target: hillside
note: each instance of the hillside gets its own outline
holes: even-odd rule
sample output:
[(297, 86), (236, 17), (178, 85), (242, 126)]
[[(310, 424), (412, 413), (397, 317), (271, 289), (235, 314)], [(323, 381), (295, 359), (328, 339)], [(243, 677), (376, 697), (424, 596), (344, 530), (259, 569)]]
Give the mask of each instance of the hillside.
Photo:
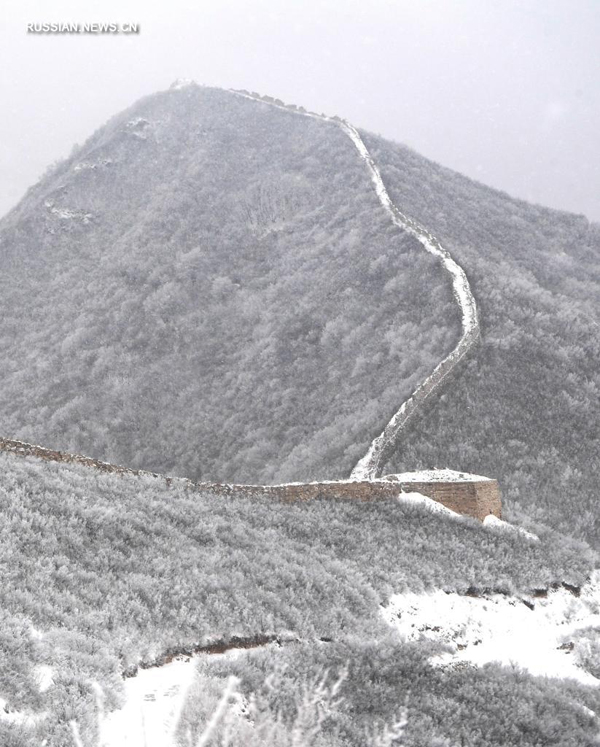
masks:
[(584, 218), (531, 205), (485, 187), (426, 160), (406, 148), (365, 133), (364, 138), (380, 168), (390, 195), (405, 211), (433, 231), (468, 272), (479, 309), (483, 337), (476, 354), (469, 359), (463, 372), (415, 425), (388, 466), (389, 472), (441, 464), (498, 477), (507, 503), (564, 531), (586, 539), (596, 547), (600, 547), (600, 516), (597, 499), (600, 482), (600, 458), (597, 447), (597, 425), (600, 420), (600, 374), (597, 363), (600, 352), (600, 227)]
[(206, 480), (271, 482), (347, 476), (367, 449), (380, 424), (455, 345), (461, 332), (450, 280), (416, 240), (392, 224), (378, 200), (356, 149), (338, 127), (243, 99), (228, 92), (191, 85), (150, 96), (111, 120), (68, 159), (31, 189), (20, 205), (0, 223), (0, 434), (130, 466)]
[[(187, 667), (187, 689), (179, 693), (181, 710), (162, 722), (172, 732), (162, 746), (192, 747), (226, 691), (234, 704), (212, 745), (299, 747), (389, 747), (401, 738), (406, 747), (585, 745), (597, 743), (600, 707), (600, 601), (597, 425), (599, 416), (600, 228), (582, 218), (528, 205), (457, 175), (400, 146), (328, 118), (315, 118), (227, 92), (188, 84), (148, 97), (112, 119), (65, 161), (55, 166), (0, 223), (0, 569), (3, 581), (0, 593), (0, 743), (9, 747), (128, 744), (117, 719), (161, 708), (140, 682), (146, 668)], [(187, 480), (265, 483), (349, 476), (410, 395), (459, 350), (460, 366), (404, 427), (394, 453), (390, 436), (365, 474), (448, 468), (499, 479), (508, 523), (460, 517), (414, 492), (363, 502), (343, 498), (334, 479), (315, 499), (288, 503), (258, 487), (194, 485)], [(41, 458), (43, 448), (19, 455), (7, 437), (125, 465), (125, 471), (84, 458)], [(147, 727), (128, 719), (138, 738)], [(319, 727), (306, 742), (307, 722)]]
[[(123, 674), (132, 674), (139, 662), (164, 661), (165, 655), (238, 638), (259, 642), (273, 636), (291, 642), (229, 659), (199, 660), (200, 667), (216, 667), (210, 688), (221, 688), (223, 671), (237, 671), (249, 695), (271, 671), (281, 673), (282, 706), (325, 666), (333, 672), (353, 661), (344, 695), (348, 702), (337, 723), (346, 744), (364, 747), (364, 729), (393, 719), (408, 688), (411, 692), (410, 745), (423, 745), (423, 735), (469, 736), (476, 745), (488, 719), (496, 719), (498, 729), (515, 724), (512, 714), (498, 709), (503, 698), (521, 698), (521, 720), (531, 726), (518, 744), (532, 746), (553, 732), (582, 740), (595, 732), (595, 721), (582, 715), (579, 702), (598, 710), (598, 689), (554, 679), (546, 683), (522, 672), (517, 679), (498, 665), (466, 672), (431, 668), (428, 657), (448, 648), (436, 641), (402, 642), (380, 613), (394, 594), (442, 589), (466, 600), (491, 591), (525, 609), (521, 597), (533, 608), (543, 590), (566, 583), (574, 590), (587, 580), (594, 559), (581, 543), (566, 541), (554, 532), (541, 529), (538, 542), (518, 533), (489, 529), (474, 520), (433, 513), (417, 503), (389, 499), (371, 503), (332, 499), (290, 503), (245, 494), (242, 488), (228, 499), (159, 477), (113, 474), (90, 467), (0, 452), (0, 490), (1, 650), (6, 658), (0, 673), (0, 741), (4, 747), (28, 747), (46, 739), (48, 747), (71, 745), (69, 721), (77, 720), (85, 746), (96, 743), (94, 682), (102, 687), (109, 712), (122, 705)], [(212, 704), (205, 688), (200, 705), (191, 691), (188, 715), (196, 725)], [(584, 630), (574, 654), (563, 653), (595, 671)], [(564, 720), (558, 731), (538, 715), (543, 701)], [(483, 707), (478, 703), (490, 689), (502, 694)], [(370, 681), (377, 697), (365, 699), (363, 681)], [(455, 719), (443, 715), (458, 708)]]
[[(365, 165), (340, 127), (224, 92), (192, 85), (150, 96), (113, 119), (66, 161), (50, 172), (0, 224), (0, 369), (4, 384), (0, 392), (1, 434), (136, 467), (203, 480), (273, 482), (347, 476), (401, 404), (454, 347), (460, 337), (460, 315), (442, 266), (389, 218), (375, 194)], [(517, 201), (432, 163), (404, 147), (361, 132), (393, 201), (409, 216), (431, 231), (466, 271), (478, 305), (483, 342), (448, 388), (410, 425), (386, 471), (444, 466), (498, 477), (510, 508), (598, 544), (600, 527), (595, 505), (600, 466), (595, 446), (599, 404), (597, 374), (600, 229), (584, 219)]]

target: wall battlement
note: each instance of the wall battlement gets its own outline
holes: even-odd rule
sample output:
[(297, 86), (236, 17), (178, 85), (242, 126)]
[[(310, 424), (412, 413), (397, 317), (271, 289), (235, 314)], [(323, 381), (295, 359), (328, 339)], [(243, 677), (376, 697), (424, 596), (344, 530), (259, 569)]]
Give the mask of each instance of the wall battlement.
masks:
[(457, 513), (475, 518), (481, 521), (490, 513), (501, 519), (501, 495), (497, 480), (466, 481), (404, 482), (383, 478), (372, 481), (346, 481), (303, 483), (267, 486), (243, 485), (205, 484), (211, 491), (225, 495), (232, 495), (242, 486), (246, 495), (269, 495), (289, 502), (331, 498), (364, 501), (374, 501), (394, 498), (403, 492), (417, 492), (432, 499)]
[(242, 491), (245, 496), (270, 496), (277, 499), (292, 502), (319, 499), (348, 499), (368, 502), (393, 499), (403, 492), (418, 492), (456, 512), (482, 521), (490, 513), (501, 519), (501, 496), (497, 481), (485, 478), (474, 478), (445, 480), (441, 479), (420, 481), (410, 480), (403, 481), (403, 475), (392, 475), (374, 480), (358, 480), (293, 483), (278, 485), (244, 485), (204, 482), (193, 482), (184, 478), (174, 478), (142, 470), (133, 470), (79, 455), (53, 450), (19, 441), (0, 438), (0, 452), (6, 452), (25, 457), (36, 457), (52, 462), (78, 464), (105, 472), (138, 476), (143, 475), (165, 480), (167, 484), (176, 483), (198, 490), (209, 490), (217, 495), (234, 496)]

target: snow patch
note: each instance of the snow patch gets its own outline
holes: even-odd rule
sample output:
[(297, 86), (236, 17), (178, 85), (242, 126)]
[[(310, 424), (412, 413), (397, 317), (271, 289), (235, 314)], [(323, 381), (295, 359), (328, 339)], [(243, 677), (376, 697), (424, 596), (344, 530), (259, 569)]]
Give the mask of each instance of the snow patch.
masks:
[(446, 469), (433, 469), (427, 470), (387, 475), (380, 479), (389, 481), (406, 482), (472, 482), (491, 481), (491, 478), (483, 476)]
[(50, 689), (54, 683), (53, 676), (53, 669), (47, 665), (40, 665), (34, 669), (34, 676), (38, 685), (39, 692), (43, 693)]
[(488, 528), (496, 529), (502, 532), (517, 534), (529, 540), (539, 542), (539, 537), (535, 534), (528, 531), (521, 527), (516, 526), (500, 519), (490, 513), (489, 515), (484, 518), (483, 525)]
[(450, 509), (438, 502), (426, 496), (416, 492), (409, 492), (405, 493), (400, 493), (397, 498), (398, 502), (403, 503), (421, 506), (432, 512), (441, 514), (455, 518), (457, 517), (462, 518), (460, 514)]
[[(122, 708), (101, 717), (99, 727), (99, 747), (179, 747), (175, 735), (185, 702), (187, 693), (194, 679), (196, 662), (199, 657), (207, 654), (196, 654), (192, 656), (178, 657), (169, 663), (162, 666), (139, 670), (135, 676), (125, 680), (125, 702)], [(211, 654), (211, 656), (225, 656), (231, 658), (244, 654), (244, 649), (233, 649), (222, 654)]]
[(55, 206), (54, 200), (46, 200), (44, 205), (50, 213), (52, 215), (62, 220), (78, 220), (87, 225), (93, 217), (93, 214), (84, 212), (80, 210), (73, 210), (69, 208), (59, 207)]
[(195, 665), (193, 658), (178, 658), (163, 666), (140, 670), (137, 675), (125, 681), (125, 705), (120, 709), (110, 713), (100, 722), (100, 747), (175, 747), (175, 731), (184, 703), (186, 694), (193, 680)]
[(74, 171), (76, 172), (84, 170), (94, 170), (98, 168), (105, 167), (113, 163), (112, 159), (108, 158), (104, 158), (98, 160), (94, 162), (84, 161), (79, 163), (74, 166)]
[(170, 86), (169, 90), (180, 90), (192, 86), (196, 85), (195, 81), (191, 79), (183, 78), (178, 78)]
[(29, 630), (30, 635), (32, 639), (38, 641), (43, 639), (45, 635), (42, 631), (38, 630), (34, 625), (30, 623)]
[(598, 718), (597, 714), (591, 709), (582, 704), (579, 704), (579, 707), (582, 712), (587, 716), (591, 717), (592, 718)]
[(451, 651), (431, 658), (430, 663), (435, 666), (450, 667), (465, 665), (481, 666), (491, 662), (523, 668), (533, 675), (574, 679), (586, 685), (599, 686), (600, 680), (576, 664), (576, 646), (571, 639), (578, 633), (588, 628), (600, 627), (600, 571), (595, 571), (590, 582), (583, 587), (578, 598), (565, 589), (549, 590), (547, 597), (526, 600), (495, 594), (486, 594), (479, 597), (464, 596), (439, 590), (420, 594), (410, 593), (394, 595), (382, 612), (385, 619), (408, 641), (427, 639), (444, 643), (451, 647)]
[(147, 139), (147, 131), (151, 123), (146, 119), (142, 117), (137, 117), (127, 122), (125, 126), (128, 133), (140, 139), (145, 140)]

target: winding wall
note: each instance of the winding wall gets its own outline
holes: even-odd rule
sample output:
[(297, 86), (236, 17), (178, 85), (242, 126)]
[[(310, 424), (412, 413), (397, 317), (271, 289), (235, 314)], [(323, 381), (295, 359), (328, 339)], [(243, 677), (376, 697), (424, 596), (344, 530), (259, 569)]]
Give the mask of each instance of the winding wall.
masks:
[(151, 477), (165, 481), (166, 485), (180, 485), (191, 490), (207, 491), (225, 497), (267, 497), (288, 502), (301, 502), (319, 499), (331, 499), (370, 502), (395, 499), (402, 492), (419, 492), (456, 512), (482, 521), (489, 513), (501, 518), (501, 496), (497, 481), (488, 479), (417, 482), (403, 482), (393, 475), (375, 481), (371, 479), (270, 485), (252, 485), (200, 482), (194, 482), (185, 478), (171, 477), (151, 472), (126, 468), (81, 455), (58, 451), (20, 441), (0, 438), (0, 451), (23, 457), (33, 457), (47, 461), (68, 464), (76, 464), (108, 473)]
[(386, 463), (391, 456), (399, 439), (422, 406), (440, 389), (450, 375), (478, 341), (480, 336), (476, 302), (465, 273), (435, 236), (399, 210), (392, 201), (383, 182), (380, 172), (356, 128), (343, 119), (306, 111), (302, 108), (286, 106), (283, 102), (254, 93), (231, 90), (236, 95), (283, 109), (288, 112), (336, 124), (351, 140), (368, 170), (379, 200), (390, 216), (395, 225), (416, 238), (428, 252), (437, 257), (451, 276), (454, 296), (461, 310), (462, 322), (462, 333), (459, 342), (451, 352), (417, 388), (395, 413), (382, 432), (372, 442), (367, 452), (356, 465), (351, 474), (352, 480), (369, 480), (380, 475)]

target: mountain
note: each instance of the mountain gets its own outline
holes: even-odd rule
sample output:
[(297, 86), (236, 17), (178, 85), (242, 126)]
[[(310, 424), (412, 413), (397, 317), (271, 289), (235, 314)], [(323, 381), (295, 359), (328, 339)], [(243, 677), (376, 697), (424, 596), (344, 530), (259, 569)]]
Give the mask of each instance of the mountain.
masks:
[(452, 347), (459, 334), (459, 316), (447, 277), (416, 240), (393, 226), (379, 203), (355, 149), (340, 129), (222, 91), (192, 85), (150, 96), (119, 115), (93, 135), (79, 151), (38, 183), (0, 224), (0, 375), (4, 383), (0, 397), (0, 431), (4, 435), (144, 469), (208, 480), (270, 482), (348, 476), (384, 420)]
[(428, 227), (467, 271), (478, 306), (482, 335), (478, 350), (468, 359), (463, 372), (416, 424), (389, 464), (389, 471), (441, 463), (497, 477), (501, 481), (505, 503), (574, 536), (585, 538), (597, 549), (600, 545), (598, 424), (600, 420), (600, 314), (600, 225), (587, 222), (586, 218), (531, 205), (485, 187), (425, 159), (405, 148), (364, 132), (364, 138), (381, 171), (391, 197), (405, 212)]
[[(261, 741), (259, 728), (233, 742), (217, 741), (210, 744), (291, 745), (295, 707), (325, 675), (347, 673), (340, 699), (334, 699), (327, 729), (333, 747), (382, 744), (364, 735), (397, 719), (406, 695), (410, 692), (407, 746), (442, 745), (468, 738), (473, 745), (506, 744), (502, 732), (517, 735), (510, 744), (587, 744), (597, 732), (596, 723), (581, 708), (600, 709), (599, 688), (559, 679), (580, 661), (582, 674), (600, 673), (592, 636), (577, 608), (577, 593), (592, 625), (597, 624), (600, 592), (588, 602), (584, 591), (594, 558), (581, 542), (567, 541), (551, 530), (542, 530), (537, 539), (508, 527), (485, 526), (473, 519), (431, 511), (421, 502), (389, 499), (368, 503), (340, 498), (292, 502), (236, 491), (228, 498), (180, 480), (145, 474), (114, 473), (86, 465), (0, 451), (0, 653), (0, 743), (5, 747), (65, 747), (73, 743), (71, 722), (76, 722), (82, 744), (108, 747), (143, 744), (171, 747), (139, 722), (140, 710), (160, 708), (161, 688), (132, 702), (130, 685), (143, 676), (143, 667), (168, 663), (178, 654), (198, 652), (196, 683), (188, 692), (185, 719), (195, 731), (209, 720), (230, 674), (240, 677), (247, 700), (254, 694), (267, 700), (254, 722), (283, 718), (279, 732)], [(445, 600), (469, 600), (485, 610), (503, 601), (507, 622), (521, 610), (528, 613), (527, 626), (547, 645), (542, 654), (551, 658), (563, 637), (570, 643), (549, 681), (519, 670), (523, 646), (516, 628), (508, 638), (508, 654), (516, 665), (431, 667), (430, 658), (449, 651), (455, 634), (437, 640), (420, 634), (417, 641), (398, 636), (383, 614), (393, 595), (408, 595), (411, 609), (428, 600), (433, 589), (443, 589)], [(138, 739), (98, 731), (106, 714), (129, 704), (134, 708), (126, 725)], [(538, 630), (535, 608), (543, 614), (544, 596), (557, 599), (555, 642), (544, 626)], [(310, 712), (295, 737), (298, 746), (322, 744), (305, 733), (314, 715)], [(434, 612), (434, 621), (421, 621), (421, 630), (444, 630), (446, 621)], [(457, 640), (463, 651), (480, 651), (475, 627), (471, 646)], [(453, 622), (464, 630), (469, 622), (454, 615)], [(277, 679), (277, 689), (262, 684)], [(512, 706), (520, 713), (518, 728)]]
[[(0, 425), (2, 434), (135, 467), (199, 479), (238, 482), (269, 482), (346, 477), (399, 406), (459, 340), (460, 316), (449, 279), (440, 263), (392, 221), (377, 198), (363, 161), (337, 125), (220, 90), (186, 85), (145, 98), (101, 128), (79, 150), (39, 182), (0, 224), (0, 375)], [(597, 439), (599, 375), (600, 227), (584, 218), (528, 204), (481, 185), (424, 159), (410, 150), (366, 132), (362, 135), (395, 205), (434, 234), (465, 271), (472, 286), (481, 323), (481, 343), (452, 382), (404, 432), (387, 472), (442, 465), (499, 478), (508, 506), (598, 545), (600, 531), (596, 494), (600, 473)]]
[[(598, 479), (600, 228), (583, 218), (523, 203), (458, 175), (372, 133), (268, 99), (189, 84), (147, 97), (111, 120), (65, 161), (55, 166), (0, 223), (0, 438), (21, 439), (123, 465), (131, 470), (7, 442), (0, 449), (0, 743), (9, 747), (147, 744), (174, 747), (209, 744), (286, 747), (437, 747), (505, 745), (578, 747), (598, 742), (600, 704), (600, 608)], [(373, 440), (409, 410), (414, 415), (385, 443), (386, 472), (446, 466), (499, 479), (508, 523), (460, 517), (413, 492), (366, 502), (345, 498), (335, 480), (315, 499), (291, 502), (246, 486), (194, 484), (187, 480), (268, 482), (345, 477), (372, 451)], [(451, 377), (441, 363), (455, 355), (466, 332), (449, 264), (473, 296), (479, 322)]]

